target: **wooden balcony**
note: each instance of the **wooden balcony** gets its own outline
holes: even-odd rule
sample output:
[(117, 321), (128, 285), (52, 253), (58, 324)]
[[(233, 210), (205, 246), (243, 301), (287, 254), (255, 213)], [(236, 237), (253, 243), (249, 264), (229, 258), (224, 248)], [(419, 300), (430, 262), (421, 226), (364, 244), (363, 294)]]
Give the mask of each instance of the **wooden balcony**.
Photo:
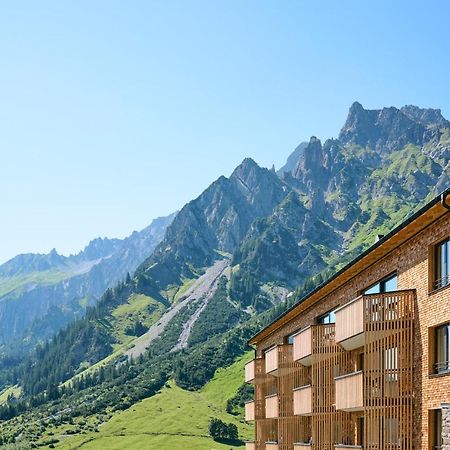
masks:
[[(412, 319), (414, 304), (415, 290), (404, 290), (384, 293), (365, 295), (358, 297), (346, 304), (336, 310), (336, 324), (335, 328), (336, 336), (336, 342), (340, 344), (345, 350), (353, 350), (364, 345), (365, 341), (365, 330), (377, 331), (381, 338), (383, 332), (389, 331), (387, 324), (399, 321), (401, 327), (409, 326), (407, 321)], [(379, 324), (385, 324), (380, 327)]]
[(279, 354), (278, 353), (278, 346), (274, 346), (266, 351), (265, 354), (265, 373), (268, 374), (275, 374), (278, 370), (279, 363), (278, 358)]
[(279, 414), (279, 401), (278, 396), (279, 395), (276, 394), (268, 396), (265, 399), (265, 417), (268, 418), (278, 418)]
[(279, 376), (290, 371), (292, 363), (292, 344), (276, 345), (265, 351), (265, 373), (275, 376)]
[(349, 351), (355, 349), (364, 345), (364, 298), (360, 296), (336, 310), (335, 339), (345, 350)]
[(294, 389), (293, 394), (293, 411), (294, 415), (307, 416), (312, 415), (312, 389), (311, 385), (307, 385)]
[(294, 450), (311, 450), (312, 446), (312, 444), (306, 443), (294, 443)]
[(363, 372), (359, 371), (338, 377), (335, 378), (335, 390), (336, 400), (335, 405), (337, 410), (341, 410), (349, 412), (364, 410), (363, 385)]
[(253, 401), (248, 401), (250, 402), (246, 402), (244, 406), (245, 408), (245, 421), (254, 421), (255, 419), (255, 402)]
[(246, 442), (245, 445), (245, 450), (256, 450), (256, 446), (254, 442)]
[(308, 327), (296, 333), (293, 337), (293, 360), (305, 366), (308, 366), (312, 365), (312, 327)]
[(265, 450), (279, 450), (279, 446), (278, 443), (274, 442), (266, 442)]
[(248, 362), (245, 366), (245, 382), (254, 384), (261, 380), (262, 376), (264, 373), (264, 358), (257, 358)]

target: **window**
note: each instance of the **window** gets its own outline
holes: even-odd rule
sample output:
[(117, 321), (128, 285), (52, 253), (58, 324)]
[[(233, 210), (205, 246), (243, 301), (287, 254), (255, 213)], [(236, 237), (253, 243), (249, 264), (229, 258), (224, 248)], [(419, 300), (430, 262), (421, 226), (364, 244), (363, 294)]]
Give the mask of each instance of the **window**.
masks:
[(333, 311), (330, 311), (325, 314), (321, 316), (317, 317), (317, 324), (334, 324), (336, 321), (336, 317), (334, 309)]
[(392, 347), (385, 350), (385, 357), (384, 366), (386, 373), (386, 377), (387, 381), (393, 382), (398, 380), (398, 347)]
[(375, 284), (363, 291), (363, 294), (373, 294), (389, 292), (395, 291), (397, 290), (398, 280), (397, 274), (393, 274), (381, 280)]
[(356, 365), (356, 369), (357, 371), (361, 371), (364, 370), (364, 353), (359, 353), (357, 357)]
[(444, 373), (448, 373), (449, 371), (450, 331), (450, 324), (446, 324), (441, 326), (440, 326), (435, 329), (435, 355), (434, 372), (438, 374)]
[(434, 289), (438, 289), (442, 287), (447, 286), (450, 282), (450, 239), (447, 239), (435, 246), (435, 264), (434, 285)]
[(440, 450), (442, 447), (442, 412), (440, 409), (430, 410), (431, 420), (431, 424), (432, 430), (429, 435), (432, 441), (432, 450)]

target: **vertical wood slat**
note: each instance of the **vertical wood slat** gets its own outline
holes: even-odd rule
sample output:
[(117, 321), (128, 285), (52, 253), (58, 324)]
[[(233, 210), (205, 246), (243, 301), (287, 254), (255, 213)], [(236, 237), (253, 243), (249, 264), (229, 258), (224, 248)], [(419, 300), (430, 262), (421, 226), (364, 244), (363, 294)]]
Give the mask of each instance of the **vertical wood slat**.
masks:
[(412, 450), (412, 360), (414, 313), (414, 291), (403, 291), (365, 296), (365, 332), (366, 336), (365, 349), (366, 361), (364, 373), (365, 407), (365, 433), (366, 439), (365, 448), (372, 450), (387, 449)]
[(249, 422), (250, 421), (254, 421), (255, 419), (255, 402), (253, 401), (248, 401), (250, 402), (246, 402), (244, 406), (245, 414), (245, 421)]
[(363, 389), (363, 372), (359, 371), (335, 378), (335, 384), (336, 400), (335, 405), (337, 410), (350, 411), (359, 411), (364, 409)]
[(310, 365), (310, 360), (312, 353), (312, 327), (308, 327), (293, 335), (293, 357), (294, 361), (300, 362), (301, 364)]
[[(414, 313), (414, 291), (386, 293), (362, 296), (364, 309), (364, 364), (363, 381), (364, 409), (361, 413), (338, 411), (335, 405), (336, 385), (335, 378), (355, 370), (355, 352), (345, 351), (336, 343), (334, 325), (315, 325), (309, 328), (311, 352), (308, 368), (293, 361), (298, 357), (295, 343), (298, 335), (294, 337), (294, 346), (283, 345), (269, 351), (271, 374), (261, 374), (259, 383), (255, 383), (255, 399), (276, 393), (278, 401), (278, 417), (273, 419), (265, 418), (265, 414), (256, 418), (255, 450), (274, 448), (278, 450), (333, 450), (336, 444), (362, 444), (366, 450), (412, 450), (412, 364)], [(311, 383), (313, 410), (311, 417), (294, 415), (294, 389)], [(358, 414), (364, 416), (364, 442), (356, 441), (356, 420)], [(312, 444), (307, 444), (312, 436)]]
[(342, 342), (359, 334), (364, 332), (364, 300), (362, 296), (360, 296), (336, 310), (336, 342)]

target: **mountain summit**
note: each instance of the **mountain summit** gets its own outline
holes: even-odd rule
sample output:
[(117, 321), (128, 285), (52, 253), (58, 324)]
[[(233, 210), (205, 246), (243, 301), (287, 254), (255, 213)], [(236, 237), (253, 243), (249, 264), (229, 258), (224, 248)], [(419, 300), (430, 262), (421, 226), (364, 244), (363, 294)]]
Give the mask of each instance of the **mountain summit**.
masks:
[[(45, 423), (49, 415), (49, 398), (55, 399), (51, 411), (78, 411), (90, 420), (92, 416), (127, 408), (142, 398), (154, 395), (171, 377), (182, 388), (197, 390), (213, 377), (219, 367), (228, 366), (245, 351), (248, 338), (257, 326), (284, 311), (286, 307), (371, 245), (379, 234), (384, 235), (450, 183), (450, 126), (439, 110), (409, 106), (367, 110), (355, 101), (338, 137), (323, 141), (313, 136), (289, 156), (287, 166), (277, 174), (247, 158), (227, 177), (221, 176), (194, 199), (185, 205), (162, 234), (159, 243), (139, 266), (133, 275), (106, 292), (85, 317), (72, 323), (34, 356), (19, 358), (13, 370), (0, 359), (0, 387), (18, 385), (23, 393), (17, 407), (0, 409), (8, 418), (23, 410), (22, 420), (8, 422), (8, 435), (12, 439), (27, 432), (15, 424)], [(0, 302), (0, 319), (6, 328), (15, 326), (23, 308), (10, 316), (1, 315), (4, 302)], [(93, 256), (98, 256), (114, 242), (95, 241), (88, 247)], [(48, 297), (30, 298), (27, 306), (40, 303)], [(112, 260), (125, 263), (125, 253), (118, 253)], [(243, 390), (238, 398), (229, 401), (243, 403)], [(108, 273), (110, 267), (105, 261), (104, 271)], [(63, 384), (72, 390), (58, 389)]]
[(359, 102), (354, 102), (350, 108), (347, 119), (339, 135), (339, 141), (345, 145), (350, 143), (359, 145), (363, 147), (369, 147), (382, 153), (400, 149), (408, 144), (421, 146), (432, 140), (439, 142), (442, 133), (440, 127), (449, 128), (450, 124), (441, 114), (441, 110), (431, 109), (424, 109), (414, 106), (405, 106), (400, 109), (389, 107), (378, 110), (366, 110)]

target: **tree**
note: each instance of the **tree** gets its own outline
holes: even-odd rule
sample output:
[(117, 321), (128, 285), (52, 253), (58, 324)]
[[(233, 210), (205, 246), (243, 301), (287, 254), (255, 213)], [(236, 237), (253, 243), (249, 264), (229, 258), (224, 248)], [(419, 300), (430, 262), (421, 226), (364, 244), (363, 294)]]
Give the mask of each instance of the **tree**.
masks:
[(221, 420), (213, 417), (210, 421), (208, 430), (210, 435), (214, 440), (225, 439), (236, 440), (238, 437), (238, 430), (236, 425), (231, 423), (227, 424)]

